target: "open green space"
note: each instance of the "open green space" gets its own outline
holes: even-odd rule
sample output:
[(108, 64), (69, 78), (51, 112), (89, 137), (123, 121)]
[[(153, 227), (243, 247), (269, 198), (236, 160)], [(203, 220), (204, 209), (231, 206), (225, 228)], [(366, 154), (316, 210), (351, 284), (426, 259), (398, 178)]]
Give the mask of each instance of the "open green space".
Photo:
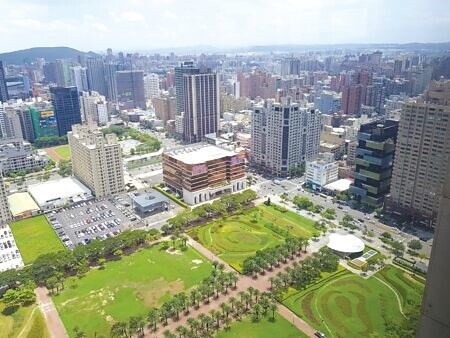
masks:
[(64, 159), (66, 160), (70, 160), (71, 156), (70, 152), (70, 148), (69, 145), (62, 145), (60, 146), (59, 146), (54, 149), (56, 153)]
[(127, 321), (131, 316), (146, 315), (151, 308), (160, 306), (163, 302), (168, 300), (170, 296), (189, 289), (196, 285), (211, 273), (212, 267), (208, 260), (192, 248), (182, 251), (177, 250), (172, 252), (162, 249), (162, 244), (148, 248), (144, 248), (128, 256), (123, 256), (120, 260), (107, 262), (104, 269), (92, 269), (83, 278), (71, 277), (65, 281), (65, 288), (60, 294), (52, 297), (69, 335), (74, 336), (74, 327), (78, 326), (89, 337), (100, 334), (105, 336), (109, 335), (111, 325), (117, 321)]
[(276, 313), (275, 318), (272, 322), (271, 314), (257, 322), (251, 322), (251, 316), (246, 317), (240, 321), (233, 322), (228, 329), (220, 331), (215, 337), (218, 338), (275, 338), (273, 337), (282, 338), (301, 338), (308, 337), (307, 335), (300, 331), (288, 321), (277, 313)]
[(386, 337), (386, 323), (400, 323), (404, 318), (400, 309), (400, 304), (404, 313), (406, 303), (411, 300), (416, 301), (420, 305), (420, 298), (423, 291), (423, 285), (417, 281), (409, 274), (392, 266), (388, 266), (368, 279), (364, 279), (348, 271), (340, 271), (297, 293), (284, 300), (285, 305), (315, 328), (332, 337)]
[(188, 231), (188, 234), (201, 243), (228, 263), (238, 271), (242, 271), (242, 264), (245, 258), (249, 257), (254, 255), (256, 251), (275, 246), (284, 242), (285, 236), (289, 233), (295, 236), (307, 238), (311, 237), (316, 232), (314, 228), (314, 222), (287, 210), (284, 212), (277, 210), (278, 206), (269, 206), (261, 205), (257, 207), (246, 209), (239, 214), (230, 216), (220, 220), (214, 221), (202, 226), (194, 228)]
[(4, 304), (0, 301), (0, 337), (5, 338), (11, 338), (16, 337), (24, 330), (22, 337), (39, 338), (48, 338), (50, 337), (43, 317), (39, 309), (36, 308), (37, 305), (21, 306), (16, 309), (6, 308)]
[(30, 264), (39, 256), (47, 253), (60, 251), (61, 250), (66, 250), (62, 243), (44, 216), (40, 215), (22, 220), (9, 223), (17, 245), (19, 249), (25, 264)]
[(302, 216), (298, 214), (287, 210), (280, 206), (271, 204), (272, 205), (268, 205), (262, 204), (257, 207), (259, 208), (262, 222), (266, 225), (273, 225), (282, 229), (288, 231), (295, 236), (300, 237), (307, 238), (311, 238), (315, 234), (319, 234), (319, 232), (314, 226), (315, 222), (312, 220)]

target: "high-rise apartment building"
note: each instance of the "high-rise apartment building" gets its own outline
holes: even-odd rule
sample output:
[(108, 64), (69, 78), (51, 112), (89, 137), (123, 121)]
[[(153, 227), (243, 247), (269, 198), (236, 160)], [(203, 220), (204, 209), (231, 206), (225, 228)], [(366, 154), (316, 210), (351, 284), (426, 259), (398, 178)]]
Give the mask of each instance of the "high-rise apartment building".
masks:
[(108, 122), (109, 118), (108, 116), (105, 97), (94, 91), (89, 92), (82, 92), (80, 96), (80, 106), (81, 110), (82, 120), (90, 124), (104, 125)]
[(118, 64), (109, 63), (104, 65), (104, 69), (105, 75), (107, 94), (106, 96), (108, 100), (113, 101), (117, 101), (117, 86), (116, 73), (119, 69)]
[(107, 95), (107, 90), (105, 76), (105, 72), (104, 65), (103, 61), (99, 58), (88, 58), (86, 61), (87, 69), (87, 73), (88, 89), (95, 91), (103, 95)]
[(418, 217), (429, 222), (435, 220), (441, 195), (441, 188), (446, 176), (446, 170), (450, 152), (450, 80), (444, 81), (433, 81), (429, 88), (417, 102), (405, 102), (401, 114), (392, 181), (391, 193), (389, 200), (389, 206), (403, 213)]
[(122, 104), (123, 109), (139, 108), (144, 109), (146, 108), (145, 92), (144, 87), (144, 71), (131, 70), (133, 71), (116, 71), (117, 91), (117, 97), (118, 101)]
[(193, 143), (202, 141), (206, 134), (217, 133), (219, 129), (220, 115), (220, 108), (219, 85), (218, 77), (216, 73), (201, 73), (203, 74), (184, 75), (184, 84), (183, 88), (184, 94), (184, 116), (183, 137), (186, 142)]
[(443, 188), (440, 194), (441, 198), (437, 224), (434, 235), (433, 245), (431, 253), (430, 262), (427, 273), (426, 284), (423, 296), (420, 323), (416, 338), (438, 337), (450, 337), (450, 318), (449, 314), (450, 306), (450, 288), (447, 286), (450, 279), (450, 246), (448, 243), (450, 236), (450, 228), (449, 224), (450, 214), (450, 164), (446, 169), (446, 175)]
[(200, 69), (194, 66), (194, 63), (190, 61), (182, 62), (179, 67), (175, 67), (175, 86), (177, 102), (177, 113), (184, 112), (184, 77), (183, 79), (184, 74), (200, 74)]
[(86, 91), (88, 90), (87, 71), (87, 67), (75, 66), (70, 68), (71, 85), (76, 86), (79, 92)]
[(71, 132), (68, 133), (68, 139), (71, 152), (73, 175), (88, 187), (97, 198), (117, 194), (125, 190), (122, 162), (121, 150), (115, 134), (104, 134), (92, 125), (88, 126), (74, 125)]
[(150, 74), (145, 75), (144, 80), (145, 91), (145, 95), (146, 99), (150, 99), (155, 98), (159, 96), (160, 89), (159, 88), (159, 77), (158, 75), (154, 73), (150, 73)]
[(2, 61), (0, 61), (0, 102), (4, 102), (8, 101), (9, 98), (7, 88), (5, 74)]
[(0, 224), (3, 224), (11, 220), (11, 214), (8, 203), (6, 190), (3, 178), (3, 176), (1, 168), (0, 169)]
[(318, 155), (320, 146), (321, 120), (320, 113), (318, 110), (307, 108), (300, 108), (299, 104), (292, 102), (290, 97), (282, 99), (281, 103), (271, 101), (267, 101), (265, 105), (259, 105), (254, 108), (252, 116), (251, 127), (252, 140), (251, 145), (251, 161), (254, 165), (261, 166), (273, 174), (280, 176), (287, 176), (291, 168), (303, 163), (308, 159), (312, 159)]
[(380, 208), (383, 204), (385, 195), (389, 193), (396, 140), (398, 129), (398, 121), (386, 120), (384, 123), (377, 121), (361, 125), (357, 138), (358, 144), (355, 153), (355, 157), (356, 169), (354, 175), (355, 181), (350, 187), (349, 192), (360, 202), (375, 208)]
[(68, 60), (63, 60), (59, 59), (55, 61), (56, 81), (57, 86), (62, 87), (67, 87), (72, 85), (71, 82), (70, 68), (70, 64)]
[(175, 119), (176, 111), (176, 97), (166, 96), (164, 97), (159, 97), (152, 99), (152, 102), (155, 112), (157, 118), (164, 121), (165, 124), (168, 120), (173, 120)]
[(53, 105), (56, 117), (59, 135), (59, 136), (63, 136), (67, 134), (67, 132), (71, 130), (72, 125), (81, 123), (81, 117), (80, 106), (77, 87), (51, 87), (50, 90), (52, 105)]
[(296, 58), (286, 58), (281, 61), (281, 74), (282, 76), (291, 75), (299, 75), (301, 70), (301, 63), (300, 59)]

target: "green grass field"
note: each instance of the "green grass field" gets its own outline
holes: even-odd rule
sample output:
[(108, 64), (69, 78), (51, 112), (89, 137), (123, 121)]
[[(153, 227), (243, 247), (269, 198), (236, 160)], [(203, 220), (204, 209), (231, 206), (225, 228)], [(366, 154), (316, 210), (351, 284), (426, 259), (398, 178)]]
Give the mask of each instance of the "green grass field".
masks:
[(55, 152), (64, 159), (66, 160), (70, 160), (71, 156), (70, 152), (70, 148), (69, 145), (62, 145), (55, 148)]
[(215, 337), (218, 338), (275, 338), (301, 338), (308, 337), (307, 335), (300, 331), (288, 321), (278, 314), (275, 315), (275, 321), (271, 321), (271, 313), (268, 317), (261, 319), (259, 322), (253, 323), (249, 316), (240, 321), (232, 323), (229, 329), (220, 331)]
[(228, 263), (238, 271), (242, 271), (242, 263), (246, 257), (253, 256), (257, 250), (275, 246), (284, 242), (284, 237), (277, 229), (284, 231), (287, 230), (293, 235), (308, 238), (315, 234), (314, 222), (289, 211), (285, 212), (281, 212), (277, 210), (272, 206), (261, 205), (257, 207), (244, 210), (241, 214), (230, 216), (222, 220), (218, 220), (190, 230), (187, 233), (197, 240)]
[(30, 264), (40, 255), (52, 252), (55, 252), (66, 249), (44, 216), (38, 216), (10, 223), (10, 226), (14, 236), (17, 245), (19, 249), (25, 264)]
[[(416, 281), (407, 273), (392, 266), (388, 267), (366, 280), (348, 271), (341, 271), (287, 298), (283, 303), (294, 312), (317, 329), (332, 337), (385, 337), (385, 324), (387, 320), (400, 322), (403, 318), (396, 294), (398, 295), (403, 309), (408, 298), (414, 298), (420, 302), (420, 298), (423, 291), (423, 284)], [(381, 280), (385, 281), (389, 286), (385, 285)]]
[(124, 256), (121, 260), (108, 262), (104, 270), (95, 269), (90, 271), (81, 279), (74, 277), (68, 279), (65, 283), (65, 290), (52, 298), (69, 334), (74, 337), (73, 328), (78, 325), (90, 338), (95, 332), (104, 336), (109, 336), (110, 326), (116, 321), (128, 320), (132, 316), (141, 314), (146, 315), (151, 308), (159, 306), (172, 295), (191, 288), (209, 275), (212, 267), (208, 260), (190, 247), (186, 252), (176, 251), (172, 253), (161, 250), (161, 244), (150, 248), (144, 248), (129, 256)]
[[(31, 305), (24, 307), (20, 307), (12, 313), (8, 313), (9, 310), (5, 310), (4, 304), (0, 301), (0, 338), (16, 338), (20, 332), (24, 330), (22, 337), (33, 338), (50, 338), (42, 313), (36, 307), (36, 305)], [(28, 326), (24, 331), (25, 325), (29, 322)]]

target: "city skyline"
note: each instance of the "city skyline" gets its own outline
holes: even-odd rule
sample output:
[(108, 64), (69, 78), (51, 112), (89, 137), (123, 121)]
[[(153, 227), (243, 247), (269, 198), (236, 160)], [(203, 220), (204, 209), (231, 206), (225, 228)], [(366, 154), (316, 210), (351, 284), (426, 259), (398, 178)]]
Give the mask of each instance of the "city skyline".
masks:
[[(44, 1), (38, 4), (28, 0), (10, 1), (0, 0), (3, 16), (0, 31), (1, 53), (30, 47), (31, 40), (33, 46), (69, 46), (83, 50), (101, 51), (107, 48), (133, 50), (164, 48), (176, 48), (192, 46), (211, 46), (219, 48), (239, 47), (269, 44), (302, 44), (383, 43), (442, 42), (449, 41), (450, 21), (445, 15), (450, 9), (450, 3), (434, 0), (430, 2), (410, 1), (388, 2), (388, 0), (360, 2), (352, 0), (341, 1), (323, 0), (315, 2), (297, 1), (286, 1), (282, 4), (267, 0), (259, 0), (255, 2), (239, 2), (235, 0), (224, 2), (216, 1), (185, 3), (178, 0), (151, 1), (133, 0), (124, 2), (114, 1), (98, 1), (94, 3), (83, 0), (75, 3), (62, 3), (52, 0)], [(144, 37), (140, 40), (130, 38), (138, 35)]]

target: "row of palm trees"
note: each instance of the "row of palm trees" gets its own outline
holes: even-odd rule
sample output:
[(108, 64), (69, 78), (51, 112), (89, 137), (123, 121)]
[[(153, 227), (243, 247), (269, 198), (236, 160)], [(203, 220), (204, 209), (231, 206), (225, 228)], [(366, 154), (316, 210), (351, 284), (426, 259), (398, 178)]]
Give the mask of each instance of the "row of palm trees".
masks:
[(299, 263), (293, 262), (292, 267), (287, 267), (284, 272), (280, 272), (274, 277), (270, 277), (269, 280), (271, 284), (271, 292), (273, 297), (277, 297), (280, 293), (284, 291), (289, 287), (294, 287), (298, 289), (304, 288), (320, 278), (322, 272), (333, 272), (337, 270), (339, 263), (338, 257), (328, 248), (324, 247), (317, 252), (308, 257)]
[(270, 248), (263, 249), (256, 252), (255, 256), (246, 258), (243, 263), (243, 273), (246, 275), (253, 275), (255, 278), (260, 273), (266, 270), (271, 270), (275, 267), (278, 267), (281, 262), (286, 263), (288, 258), (293, 259), (303, 251), (305, 251), (308, 245), (308, 241), (307, 239), (292, 237), (288, 237), (283, 244)]
[(217, 299), (222, 294), (227, 294), (229, 289), (236, 289), (236, 284), (239, 278), (236, 272), (228, 272), (224, 271), (224, 264), (213, 261), (214, 268), (209, 276), (202, 281), (199, 285), (188, 293), (182, 292), (177, 294), (167, 301), (159, 308), (154, 308), (150, 310), (146, 318), (143, 316), (136, 316), (132, 317), (127, 321), (115, 323), (111, 329), (111, 337), (130, 337), (135, 334), (139, 335), (143, 334), (146, 324), (153, 331), (157, 330), (159, 324), (164, 326), (168, 324), (169, 319), (175, 320), (179, 320), (181, 313), (187, 315), (191, 308), (199, 309), (203, 304), (208, 304), (212, 298)]
[[(208, 314), (202, 313), (196, 318), (189, 317), (187, 320), (188, 327), (180, 325), (175, 329), (180, 338), (213, 337), (214, 333), (221, 329), (229, 329), (230, 323), (234, 320), (241, 320), (244, 315), (251, 315), (252, 321), (256, 322), (265, 316), (270, 312), (273, 320), (275, 317), (275, 313), (278, 307), (276, 300), (272, 297), (270, 293), (262, 292), (250, 286), (246, 291), (240, 291), (236, 297), (230, 297), (227, 303), (223, 302), (220, 305), (220, 311), (213, 309)], [(176, 334), (166, 329), (163, 333), (166, 338), (177, 338)]]

